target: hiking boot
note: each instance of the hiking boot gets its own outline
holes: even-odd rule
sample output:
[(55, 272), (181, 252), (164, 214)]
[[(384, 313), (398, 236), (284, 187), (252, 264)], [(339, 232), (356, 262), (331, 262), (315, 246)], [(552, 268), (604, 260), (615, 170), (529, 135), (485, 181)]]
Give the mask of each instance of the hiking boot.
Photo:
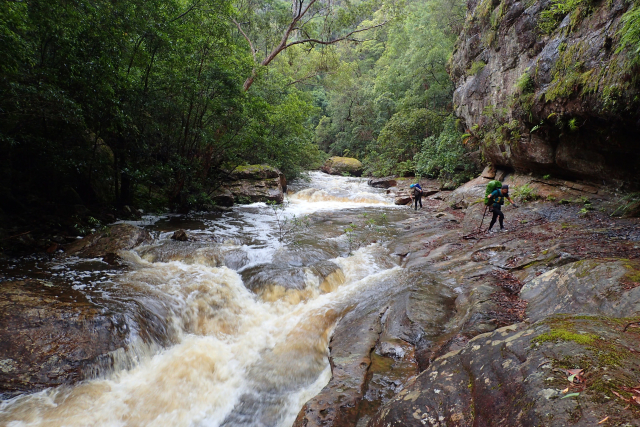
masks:
[(504, 228), (502, 228), (498, 231), (503, 232), (508, 232), (508, 229)]
[(493, 234), (493, 233), (497, 233), (499, 231), (490, 229), (486, 232)]

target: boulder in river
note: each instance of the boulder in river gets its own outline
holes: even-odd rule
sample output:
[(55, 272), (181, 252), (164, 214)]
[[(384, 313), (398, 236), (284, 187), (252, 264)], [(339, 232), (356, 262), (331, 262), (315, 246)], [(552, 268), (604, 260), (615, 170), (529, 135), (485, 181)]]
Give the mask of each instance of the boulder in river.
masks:
[(344, 157), (330, 157), (323, 166), (322, 169), (323, 172), (333, 175), (340, 175), (361, 176), (363, 171), (363, 167), (362, 163), (358, 160), (354, 158)]
[(92, 234), (82, 239), (72, 243), (65, 248), (68, 255), (76, 255), (83, 258), (98, 258), (113, 254), (123, 250), (129, 250), (151, 240), (150, 234), (144, 229), (128, 224), (117, 224)]
[(268, 165), (250, 165), (248, 166), (239, 166), (230, 175), (231, 180), (223, 184), (212, 196), (213, 201), (220, 206), (231, 206), (234, 204), (242, 204), (260, 202), (269, 202), (282, 203), (284, 199), (284, 194), (286, 191), (286, 179), (282, 173), (277, 169)]
[(412, 200), (411, 196), (407, 193), (403, 192), (404, 193), (398, 193), (395, 198), (394, 203), (396, 205), (405, 205), (409, 204), (413, 201)]
[(391, 177), (386, 177), (384, 178), (373, 178), (369, 180), (368, 180), (367, 184), (372, 187), (377, 188), (388, 188), (397, 186), (397, 180)]
[(233, 171), (231, 175), (234, 180), (241, 180), (245, 179), (254, 180), (259, 180), (273, 178), (279, 178), (282, 173), (277, 169), (271, 166), (267, 165), (249, 165), (247, 166), (239, 166)]
[(106, 361), (101, 358), (124, 346), (129, 334), (124, 315), (108, 311), (86, 299), (82, 293), (66, 287), (62, 288), (50, 282), (35, 280), (0, 283), (0, 370), (0, 396), (9, 396), (64, 384), (76, 382), (85, 378), (87, 370)]
[[(275, 301), (281, 299), (286, 299), (291, 302), (310, 299), (316, 292), (326, 293), (335, 291), (345, 280), (344, 274), (338, 265), (330, 261), (321, 261), (307, 267), (296, 266), (278, 267), (269, 264), (256, 266), (246, 269), (242, 272), (243, 280), (247, 288), (258, 295), (265, 301)], [(315, 276), (317, 280), (317, 289), (310, 280), (310, 276)]]
[(180, 229), (180, 230), (175, 231), (171, 237), (172, 240), (181, 241), (188, 241), (189, 239), (189, 237), (184, 229)]

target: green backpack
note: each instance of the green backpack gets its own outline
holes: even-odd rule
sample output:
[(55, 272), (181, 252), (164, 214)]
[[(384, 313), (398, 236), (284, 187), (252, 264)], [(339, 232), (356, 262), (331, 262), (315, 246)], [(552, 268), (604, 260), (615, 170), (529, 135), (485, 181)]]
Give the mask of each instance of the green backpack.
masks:
[(484, 202), (485, 206), (490, 204), (489, 200), (489, 196), (494, 190), (499, 189), (503, 186), (501, 182), (496, 180), (491, 180), (487, 185), (485, 192)]

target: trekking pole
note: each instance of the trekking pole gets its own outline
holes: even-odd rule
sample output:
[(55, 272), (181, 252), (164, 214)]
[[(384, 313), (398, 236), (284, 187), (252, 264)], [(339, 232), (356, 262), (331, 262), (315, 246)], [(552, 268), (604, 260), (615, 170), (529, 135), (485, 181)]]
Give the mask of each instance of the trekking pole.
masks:
[(482, 227), (484, 219), (485, 218), (488, 207), (489, 206), (485, 206), (485, 208), (481, 223), (478, 229), (478, 234), (481, 230), (481, 226)]

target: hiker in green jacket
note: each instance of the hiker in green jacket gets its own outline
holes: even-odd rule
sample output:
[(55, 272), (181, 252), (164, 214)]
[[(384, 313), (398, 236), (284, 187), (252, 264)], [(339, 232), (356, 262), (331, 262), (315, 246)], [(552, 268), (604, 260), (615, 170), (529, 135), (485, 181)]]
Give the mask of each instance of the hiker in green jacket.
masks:
[(518, 207), (509, 196), (508, 191), (508, 185), (502, 185), (502, 188), (494, 190), (489, 196), (489, 200), (492, 204), (490, 209), (493, 214), (491, 222), (489, 226), (489, 232), (494, 232), (492, 228), (499, 217), (500, 231), (506, 231), (503, 224), (504, 218), (504, 214), (501, 209), (501, 207), (504, 203), (505, 197), (514, 207)]

